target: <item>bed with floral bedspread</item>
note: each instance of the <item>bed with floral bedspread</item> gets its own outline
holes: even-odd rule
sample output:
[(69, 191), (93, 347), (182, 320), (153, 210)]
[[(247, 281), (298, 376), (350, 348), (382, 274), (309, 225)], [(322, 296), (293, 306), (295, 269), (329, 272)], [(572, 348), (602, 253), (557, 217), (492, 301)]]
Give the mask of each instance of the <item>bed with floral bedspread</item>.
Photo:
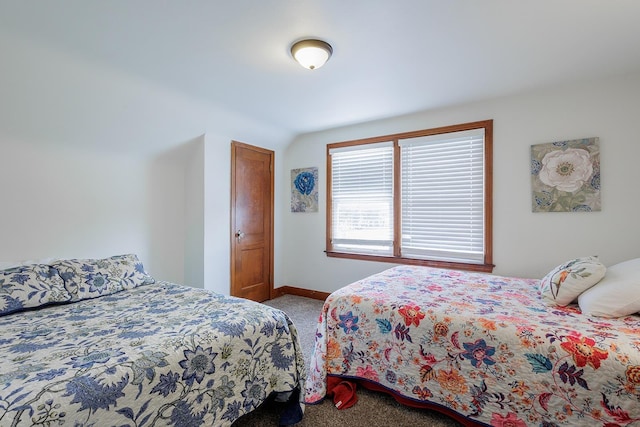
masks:
[(440, 410), (468, 425), (517, 426), (640, 426), (640, 315), (609, 319), (585, 316), (576, 304), (555, 308), (542, 301), (535, 280), (403, 265), (371, 276), (336, 291), (326, 299), (319, 321), (304, 401), (312, 405), (326, 397), (326, 376), (337, 376), (389, 392), (406, 404)]
[(0, 273), (0, 426), (36, 426), (70, 425), (79, 426), (229, 426), (242, 415), (255, 409), (272, 393), (281, 393), (286, 399), (304, 386), (304, 364), (295, 327), (284, 312), (258, 303), (165, 282), (156, 282), (145, 273), (135, 256), (122, 256), (101, 260), (70, 260), (44, 265), (21, 266)]

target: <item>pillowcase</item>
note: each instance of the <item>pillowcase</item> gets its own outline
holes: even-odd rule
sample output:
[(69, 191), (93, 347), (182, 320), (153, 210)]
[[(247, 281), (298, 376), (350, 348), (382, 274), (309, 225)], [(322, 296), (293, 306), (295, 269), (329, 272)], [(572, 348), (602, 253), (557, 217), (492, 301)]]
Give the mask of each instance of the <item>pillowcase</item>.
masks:
[(564, 263), (556, 267), (547, 274), (540, 282), (540, 291), (545, 301), (561, 306), (565, 306), (575, 301), (581, 293), (590, 288), (600, 281), (604, 276), (607, 269), (595, 256), (574, 259)]
[(71, 295), (71, 301), (77, 301), (112, 294), (126, 289), (130, 289), (155, 282), (153, 278), (145, 272), (143, 265), (135, 254), (113, 256), (103, 259), (76, 259), (64, 260), (53, 263), (52, 266), (57, 269), (64, 282), (65, 287)]
[(57, 270), (49, 265), (43, 264), (30, 265), (13, 267), (8, 269), (0, 270), (0, 316), (23, 310), (27, 308), (33, 308), (52, 303), (69, 301), (71, 296), (64, 287), (64, 283)]
[(621, 317), (640, 312), (640, 258), (637, 258), (616, 264), (608, 268), (606, 277), (596, 285), (582, 294), (578, 300), (579, 305), (583, 313), (594, 316), (611, 318), (614, 317)]

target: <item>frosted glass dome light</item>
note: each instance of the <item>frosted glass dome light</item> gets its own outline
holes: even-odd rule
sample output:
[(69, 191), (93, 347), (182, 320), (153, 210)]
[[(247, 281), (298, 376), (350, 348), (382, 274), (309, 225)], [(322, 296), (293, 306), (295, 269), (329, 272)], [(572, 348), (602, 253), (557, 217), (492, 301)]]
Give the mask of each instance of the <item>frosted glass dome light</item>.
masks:
[(300, 40), (291, 46), (291, 53), (294, 59), (304, 67), (313, 70), (322, 67), (328, 60), (331, 56), (333, 51), (331, 46), (327, 43), (323, 41), (314, 39)]

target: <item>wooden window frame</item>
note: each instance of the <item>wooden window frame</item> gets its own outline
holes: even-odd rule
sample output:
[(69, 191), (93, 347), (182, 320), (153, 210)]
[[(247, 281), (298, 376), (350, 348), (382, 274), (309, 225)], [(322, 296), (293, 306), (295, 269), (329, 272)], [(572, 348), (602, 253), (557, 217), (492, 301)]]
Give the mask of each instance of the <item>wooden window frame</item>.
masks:
[[(480, 272), (492, 272), (494, 267), (493, 260), (493, 243), (492, 239), (493, 211), (493, 120), (479, 121), (409, 132), (328, 144), (326, 153), (327, 169), (326, 249), (326, 255), (330, 257), (425, 266), (456, 269)], [(401, 256), (400, 251), (401, 217), (400, 176), (400, 153), (399, 140), (483, 128), (485, 132), (484, 147), (484, 261), (480, 263), (457, 262), (410, 258)], [(393, 256), (384, 256), (334, 251), (331, 241), (332, 233), (332, 211), (333, 207), (332, 188), (332, 165), (330, 153), (331, 149), (392, 141), (394, 142), (394, 243)]]

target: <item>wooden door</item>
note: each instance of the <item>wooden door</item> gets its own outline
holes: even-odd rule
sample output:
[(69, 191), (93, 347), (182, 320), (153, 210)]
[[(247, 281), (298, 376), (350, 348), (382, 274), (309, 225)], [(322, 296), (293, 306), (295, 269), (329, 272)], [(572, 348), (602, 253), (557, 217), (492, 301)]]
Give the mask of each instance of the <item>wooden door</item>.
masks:
[(270, 299), (273, 293), (273, 212), (274, 180), (273, 176), (274, 152), (266, 149), (232, 141), (231, 152), (232, 161), (231, 168), (232, 175), (231, 180), (231, 295), (249, 299), (260, 302)]

